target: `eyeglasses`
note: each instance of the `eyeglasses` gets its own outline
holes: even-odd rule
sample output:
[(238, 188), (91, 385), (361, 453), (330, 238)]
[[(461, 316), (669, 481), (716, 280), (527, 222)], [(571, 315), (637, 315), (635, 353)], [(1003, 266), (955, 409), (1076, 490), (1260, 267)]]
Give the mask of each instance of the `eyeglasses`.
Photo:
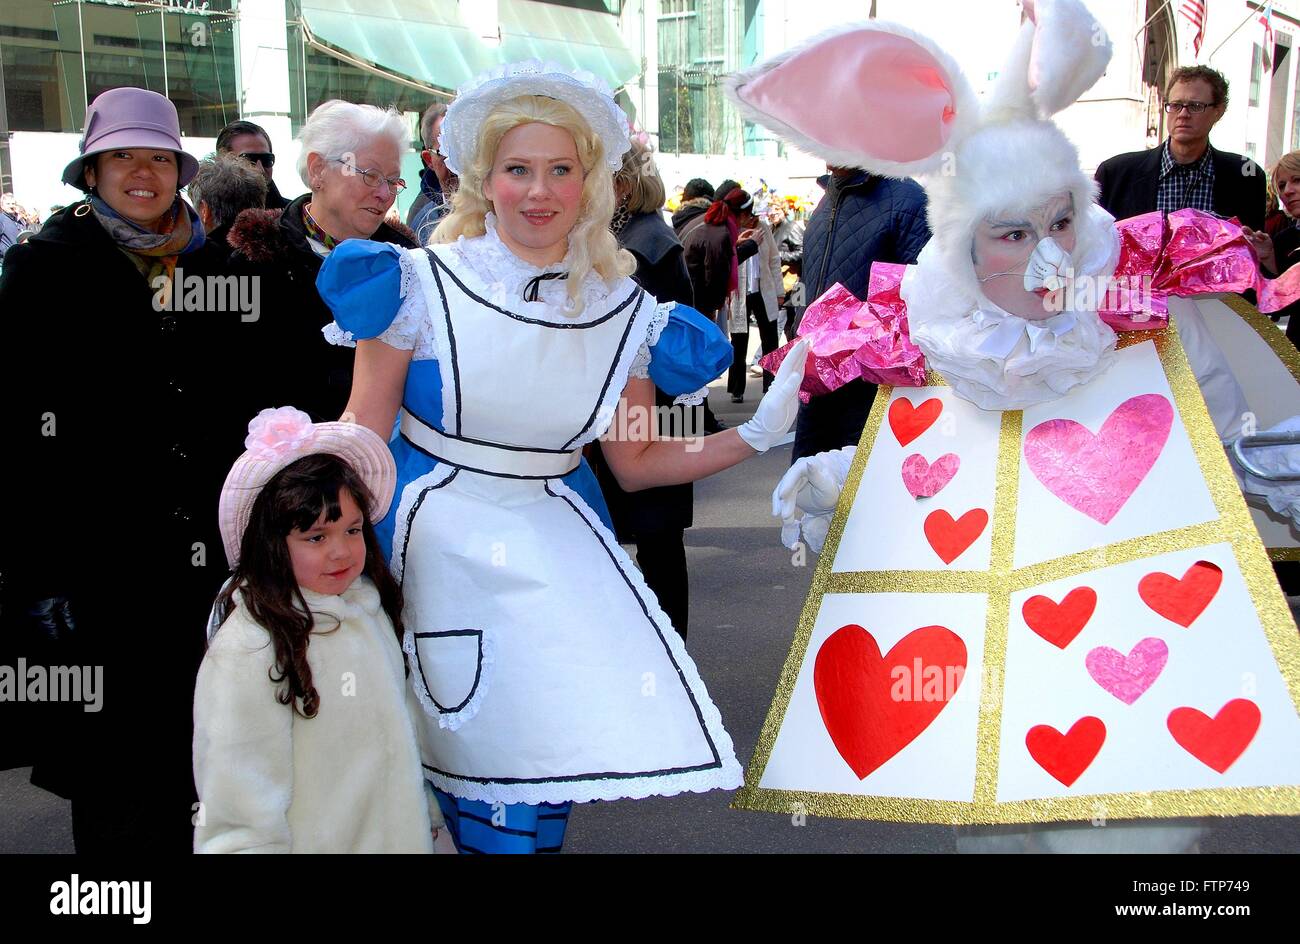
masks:
[(1214, 103), (1210, 103), (1190, 101), (1170, 101), (1164, 103), (1163, 109), (1166, 114), (1174, 114), (1180, 111), (1185, 110), (1194, 115), (1202, 114), (1206, 109), (1214, 107)]
[(402, 178), (396, 177), (387, 177), (372, 169), (360, 169), (348, 161), (340, 158), (329, 158), (330, 161), (342, 165), (345, 169), (345, 174), (359, 176), (367, 186), (373, 189), (378, 189), (381, 183), (387, 183), (392, 193), (399, 194), (408, 186)]
[(269, 170), (275, 165), (275, 155), (270, 152), (243, 152), (239, 156), (248, 161), (259, 164)]

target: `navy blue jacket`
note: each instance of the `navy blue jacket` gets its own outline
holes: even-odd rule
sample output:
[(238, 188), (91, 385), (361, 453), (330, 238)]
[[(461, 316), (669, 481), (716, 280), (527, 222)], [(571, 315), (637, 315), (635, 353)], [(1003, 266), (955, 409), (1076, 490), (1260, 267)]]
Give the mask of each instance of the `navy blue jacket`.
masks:
[[(828, 175), (818, 180), (828, 191), (806, 224), (803, 246), (802, 276), (809, 305), (838, 282), (864, 300), (872, 261), (908, 264), (913, 264), (931, 235), (926, 218), (925, 192), (915, 181), (884, 178), (859, 171), (850, 177), (837, 179)], [(831, 393), (815, 398), (799, 409), (792, 459), (857, 443), (875, 394), (875, 385), (857, 380)]]
[(434, 228), (450, 212), (450, 201), (444, 194), (435, 172), (429, 168), (423, 168), (420, 177), (420, 194), (408, 214), (408, 225), (415, 234), (420, 245), (425, 245)]

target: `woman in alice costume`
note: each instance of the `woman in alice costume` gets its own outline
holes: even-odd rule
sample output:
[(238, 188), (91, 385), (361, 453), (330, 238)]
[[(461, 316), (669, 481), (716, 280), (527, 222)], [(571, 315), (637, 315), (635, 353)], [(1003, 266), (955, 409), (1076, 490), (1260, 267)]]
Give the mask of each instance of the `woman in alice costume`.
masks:
[(580, 455), (597, 436), (619, 484), (629, 490), (696, 480), (762, 452), (783, 438), (794, 419), (804, 351), (798, 351), (748, 424), (702, 440), (654, 441), (654, 386), (675, 396), (696, 393), (719, 373), (729, 347), (714, 326), (688, 308), (655, 302), (628, 277), (635, 265), (608, 229), (615, 203), (611, 176), (629, 145), (626, 118), (597, 78), (534, 61), (500, 67), (463, 87), (446, 114), (441, 138), (447, 164), (461, 179), (451, 213), (435, 231), (430, 248), (404, 251), (382, 243), (349, 241), (336, 248), (317, 283), (336, 316), (330, 339), (358, 346), (349, 412), (376, 432), (389, 437), (398, 468), (398, 502), (378, 530), (404, 594), (405, 641), (425, 772), (462, 851), (558, 851), (571, 803), (734, 788), (742, 782), (732, 743), (679, 637), (612, 534), (594, 477)]

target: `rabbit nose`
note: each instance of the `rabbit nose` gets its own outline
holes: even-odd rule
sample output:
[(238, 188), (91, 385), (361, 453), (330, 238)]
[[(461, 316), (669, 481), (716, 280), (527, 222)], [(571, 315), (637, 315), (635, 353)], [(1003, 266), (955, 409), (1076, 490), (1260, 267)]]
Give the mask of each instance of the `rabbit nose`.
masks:
[(1039, 242), (1029, 259), (1024, 277), (1025, 290), (1031, 292), (1041, 288), (1053, 290), (1063, 287), (1061, 274), (1071, 266), (1071, 256), (1051, 237), (1046, 237)]

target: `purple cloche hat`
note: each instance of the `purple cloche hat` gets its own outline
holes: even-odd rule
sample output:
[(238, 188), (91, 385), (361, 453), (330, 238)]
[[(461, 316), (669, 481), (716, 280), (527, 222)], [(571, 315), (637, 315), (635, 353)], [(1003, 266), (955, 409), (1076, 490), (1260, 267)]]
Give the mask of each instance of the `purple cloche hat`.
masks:
[(180, 139), (179, 118), (175, 107), (164, 95), (135, 87), (122, 87), (108, 90), (98, 95), (88, 108), (83, 136), (80, 142), (80, 155), (66, 166), (62, 178), (64, 183), (87, 190), (83, 175), (84, 160), (102, 152), (124, 148), (142, 148), (177, 152), (179, 174), (178, 187), (183, 187), (194, 177), (198, 166), (197, 160), (183, 149)]

